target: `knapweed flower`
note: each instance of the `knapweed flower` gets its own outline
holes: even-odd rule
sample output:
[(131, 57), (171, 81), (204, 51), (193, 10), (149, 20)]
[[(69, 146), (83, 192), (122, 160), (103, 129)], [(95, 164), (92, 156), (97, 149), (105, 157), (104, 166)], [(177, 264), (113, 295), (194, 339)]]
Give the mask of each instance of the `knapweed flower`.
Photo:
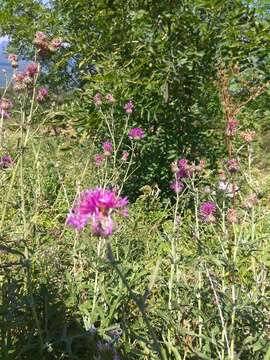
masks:
[(235, 136), (237, 130), (238, 122), (236, 119), (232, 118), (231, 118), (228, 120), (226, 132), (227, 136), (231, 137)]
[(54, 38), (50, 41), (44, 33), (40, 31), (39, 31), (37, 32), (36, 33), (33, 42), (33, 43), (38, 49), (38, 54), (43, 57), (50, 54), (51, 53), (55, 53), (62, 45), (62, 39), (58, 38)]
[(176, 193), (178, 193), (182, 191), (184, 187), (184, 184), (180, 181), (176, 180), (170, 183), (170, 185), (171, 190), (172, 190)]
[(248, 209), (250, 209), (254, 207), (254, 206), (258, 204), (259, 201), (256, 195), (256, 194), (252, 193), (254, 194), (249, 195), (245, 200), (244, 203), (244, 207)]
[(96, 166), (98, 167), (101, 166), (105, 159), (105, 156), (102, 154), (96, 154), (94, 157), (94, 161)]
[(128, 101), (124, 106), (124, 110), (125, 110), (127, 114), (131, 114), (133, 112), (134, 106), (133, 102), (132, 101)]
[(227, 161), (227, 167), (229, 172), (232, 173), (236, 173), (239, 169), (239, 164), (237, 159), (231, 159)]
[(113, 148), (112, 143), (109, 141), (104, 141), (102, 144), (102, 146), (104, 153), (105, 156), (110, 156), (112, 154)]
[(121, 160), (123, 161), (127, 161), (129, 156), (129, 152), (125, 150), (122, 152), (122, 155)]
[(93, 98), (93, 101), (96, 107), (100, 106), (102, 103), (102, 95), (100, 93), (96, 93)]
[(12, 158), (9, 155), (5, 154), (7, 155), (3, 155), (0, 159), (0, 167), (2, 168), (6, 168), (4, 169), (11, 167), (13, 163), (13, 162)]
[(99, 188), (87, 190), (81, 194), (75, 206), (68, 215), (67, 224), (78, 230), (83, 229), (90, 221), (91, 227), (91, 231), (93, 235), (106, 238), (113, 234), (115, 228), (114, 215), (118, 214), (122, 216), (127, 216), (127, 211), (128, 199), (119, 197), (117, 196), (116, 192), (110, 190), (106, 190)]
[(207, 223), (211, 223), (215, 222), (215, 218), (214, 214), (216, 210), (216, 205), (212, 202), (205, 202), (201, 204), (200, 209), (200, 215), (202, 220)]
[(18, 67), (18, 58), (16, 54), (11, 54), (8, 56), (8, 60), (10, 61), (12, 67), (15, 69)]
[(236, 210), (232, 208), (231, 208), (227, 210), (227, 221), (230, 223), (234, 224), (238, 223), (238, 214)]
[(45, 87), (41, 87), (38, 91), (37, 98), (36, 98), (38, 102), (43, 102), (46, 98), (48, 95), (48, 89)]
[(106, 98), (106, 99), (109, 103), (113, 103), (115, 100), (112, 94), (110, 93), (108, 94), (107, 94), (105, 98)]
[(39, 68), (38, 64), (34, 63), (32, 63), (28, 65), (25, 70), (25, 74), (30, 77), (32, 78), (38, 73), (39, 69)]
[(7, 99), (1, 99), (0, 102), (0, 109), (3, 111), (8, 111), (12, 108), (13, 104), (12, 104), (11, 100)]
[(178, 161), (178, 169), (179, 169), (177, 173), (177, 177), (180, 178), (186, 178), (191, 177), (193, 172), (192, 169), (188, 163), (187, 159), (183, 158), (179, 160)]
[(128, 134), (129, 138), (136, 140), (142, 139), (145, 135), (145, 134), (143, 130), (144, 129), (138, 128), (134, 128), (130, 130)]
[(251, 131), (249, 130), (244, 132), (243, 133), (242, 131), (241, 136), (246, 143), (249, 144), (254, 140), (255, 135), (255, 131)]

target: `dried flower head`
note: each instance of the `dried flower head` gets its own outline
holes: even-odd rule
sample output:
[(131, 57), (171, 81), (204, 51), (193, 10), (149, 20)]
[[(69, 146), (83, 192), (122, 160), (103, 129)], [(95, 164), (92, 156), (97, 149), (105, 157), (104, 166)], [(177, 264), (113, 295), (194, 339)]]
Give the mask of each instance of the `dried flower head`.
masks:
[(226, 132), (227, 136), (231, 137), (235, 136), (237, 129), (238, 124), (239, 124), (237, 120), (233, 118), (232, 118), (228, 120)]
[(248, 209), (250, 209), (254, 207), (254, 206), (258, 204), (259, 201), (255, 193), (252, 194), (251, 194), (245, 199), (244, 203), (244, 207)]
[(232, 173), (236, 173), (239, 169), (239, 164), (237, 159), (231, 159), (227, 161), (227, 167), (229, 172)]
[(232, 208), (231, 208), (227, 210), (227, 221), (230, 223), (234, 224), (238, 223), (239, 220), (237, 210), (236, 210)]

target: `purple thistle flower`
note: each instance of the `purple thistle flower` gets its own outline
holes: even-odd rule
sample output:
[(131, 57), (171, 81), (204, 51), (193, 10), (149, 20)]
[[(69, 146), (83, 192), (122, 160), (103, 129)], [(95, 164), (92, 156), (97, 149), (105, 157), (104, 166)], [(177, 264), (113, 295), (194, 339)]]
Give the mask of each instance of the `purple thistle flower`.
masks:
[(128, 101), (124, 106), (124, 110), (125, 110), (127, 114), (131, 114), (133, 112), (134, 106), (133, 102), (132, 101)]
[(170, 183), (170, 188), (176, 193), (178, 193), (182, 191), (184, 187), (184, 184), (180, 181), (176, 180)]
[(68, 224), (78, 230), (83, 229), (90, 220), (92, 234), (95, 236), (100, 236), (106, 238), (113, 234), (115, 228), (113, 219), (113, 215), (116, 214), (123, 216), (123, 212), (128, 204), (128, 199), (119, 197), (117, 195), (114, 191), (97, 188), (92, 190), (87, 190), (80, 195), (76, 205), (69, 214), (67, 218), (67, 224)]
[(103, 154), (96, 154), (94, 157), (94, 161), (96, 166), (98, 167), (101, 166), (105, 159), (105, 158)]
[(96, 93), (94, 97), (93, 96), (93, 101), (96, 107), (100, 106), (102, 103), (102, 95), (100, 93)]
[(113, 148), (112, 143), (109, 141), (104, 141), (102, 144), (102, 146), (104, 153), (105, 156), (108, 156), (112, 154)]
[(203, 221), (209, 223), (211, 223), (215, 221), (214, 212), (215, 214), (216, 209), (216, 205), (212, 202), (205, 202), (201, 204), (200, 209), (200, 215)]
[(3, 168), (8, 168), (12, 166), (13, 162), (12, 158), (8, 155), (3, 155), (0, 159), (0, 167)]
[(134, 128), (130, 130), (128, 134), (129, 138), (136, 140), (138, 140), (144, 137), (145, 135), (144, 131), (140, 128)]

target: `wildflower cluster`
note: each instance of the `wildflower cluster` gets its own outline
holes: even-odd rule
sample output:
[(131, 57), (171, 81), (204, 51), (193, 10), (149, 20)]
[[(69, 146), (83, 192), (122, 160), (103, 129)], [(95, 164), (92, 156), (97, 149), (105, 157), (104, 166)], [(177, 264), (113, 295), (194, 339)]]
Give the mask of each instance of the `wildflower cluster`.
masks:
[(38, 54), (43, 57), (51, 53), (54, 53), (61, 47), (62, 43), (62, 39), (58, 38), (54, 38), (51, 40), (49, 40), (45, 34), (43, 32), (39, 31), (37, 32), (36, 33), (33, 42), (33, 44), (37, 47), (38, 51)]

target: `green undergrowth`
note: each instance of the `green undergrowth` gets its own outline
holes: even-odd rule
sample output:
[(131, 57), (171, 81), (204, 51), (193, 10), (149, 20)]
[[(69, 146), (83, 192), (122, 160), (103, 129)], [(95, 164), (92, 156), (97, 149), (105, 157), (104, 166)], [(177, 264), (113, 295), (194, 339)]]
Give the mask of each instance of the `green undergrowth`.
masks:
[[(0, 320), (1, 359), (9, 360), (22, 359), (34, 360), (47, 359), (167, 359), (269, 359), (269, 287), (270, 253), (269, 236), (270, 222), (268, 198), (269, 180), (261, 178), (258, 170), (254, 169), (255, 183), (264, 195), (257, 206), (241, 215), (241, 223), (233, 225), (233, 230), (222, 234), (215, 225), (199, 224), (200, 237), (196, 236), (195, 221), (190, 208), (184, 206), (175, 229), (173, 219), (173, 201), (162, 200), (157, 190), (146, 186), (137, 200), (129, 206), (129, 217), (118, 220), (118, 228), (110, 242), (118, 268), (125, 280), (121, 279), (106, 256), (106, 244), (91, 235), (89, 229), (76, 233), (65, 225), (66, 216), (73, 203), (76, 192), (98, 185), (98, 173), (91, 160), (95, 150), (92, 139), (80, 141), (61, 135), (53, 136), (33, 130), (22, 155), (16, 150), (19, 134), (14, 127), (7, 135), (10, 154), (14, 156), (14, 165), (10, 168), (1, 170), (1, 234), (0, 247), (1, 253), (0, 276), (1, 289)], [(230, 346), (233, 339), (234, 353), (228, 355), (226, 335)], [(231, 263), (231, 254), (236, 251), (237, 260)], [(232, 301), (232, 290), (238, 301)], [(231, 236), (237, 241), (231, 245)]]

